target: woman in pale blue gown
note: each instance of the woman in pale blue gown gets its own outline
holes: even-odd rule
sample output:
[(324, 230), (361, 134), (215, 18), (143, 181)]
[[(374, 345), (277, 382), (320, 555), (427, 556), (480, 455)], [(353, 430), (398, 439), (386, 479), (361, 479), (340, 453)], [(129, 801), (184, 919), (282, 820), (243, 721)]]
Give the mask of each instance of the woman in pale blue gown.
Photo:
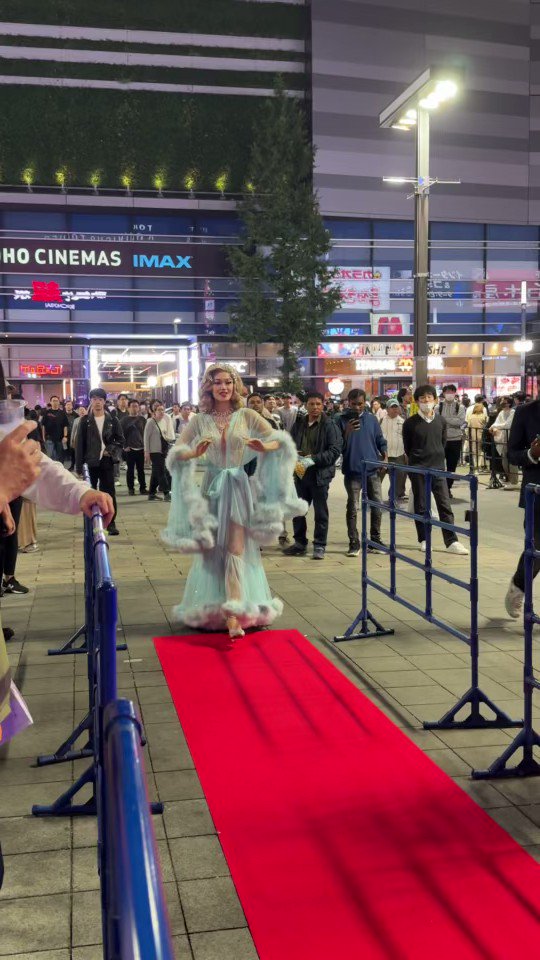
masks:
[[(293, 472), (297, 457), (295, 445), (285, 431), (274, 431), (265, 419), (243, 405), (241, 380), (237, 372), (226, 364), (214, 364), (207, 369), (201, 388), (200, 412), (189, 421), (168, 456), (167, 465), (172, 477), (172, 500), (167, 529), (162, 538), (179, 551), (196, 555), (188, 576), (182, 601), (173, 611), (174, 618), (193, 627), (211, 630), (227, 629), (232, 639), (243, 636), (245, 627), (269, 625), (281, 613), (283, 606), (280, 600), (272, 597), (261, 559), (260, 545), (277, 541), (285, 520), (306, 513), (308, 505), (297, 497), (293, 481)], [(204, 455), (206, 459), (206, 468), (200, 489), (195, 478), (195, 460)], [(250, 480), (243, 468), (254, 457), (259, 458), (255, 474)]]

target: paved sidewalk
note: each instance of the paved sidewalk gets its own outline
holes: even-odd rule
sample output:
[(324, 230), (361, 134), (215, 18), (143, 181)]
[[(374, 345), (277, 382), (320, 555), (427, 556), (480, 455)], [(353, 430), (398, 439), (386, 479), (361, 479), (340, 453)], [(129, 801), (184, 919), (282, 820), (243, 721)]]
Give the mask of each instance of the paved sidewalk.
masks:
[[(0, 836), (5, 856), (6, 876), (0, 899), (0, 956), (28, 960), (96, 960), (102, 955), (96, 850), (96, 828), (93, 820), (35, 820), (28, 814), (32, 803), (52, 801), (83, 767), (84, 761), (39, 769), (31, 766), (36, 754), (54, 750), (86, 710), (84, 657), (47, 658), (47, 647), (60, 645), (83, 620), (82, 520), (39, 513), (39, 554), (20, 555), (17, 576), (32, 589), (28, 596), (6, 597), (2, 602), (4, 623), (16, 628), (16, 641), (9, 644), (17, 681), (27, 700), (36, 724), (0, 752)], [(158, 537), (166, 516), (166, 505), (128, 497), (121, 491), (118, 524), (122, 536), (111, 541), (112, 568), (119, 588), (121, 628), (129, 651), (118, 655), (120, 694), (137, 701), (148, 737), (146, 760), (151, 796), (165, 802), (165, 814), (155, 820), (177, 957), (193, 960), (253, 960), (256, 955), (151, 639), (178, 630), (168, 622), (171, 607), (180, 597), (190, 560), (168, 551)], [(264, 555), (271, 586), (286, 604), (279, 626), (299, 629), (343, 670), (357, 686), (534, 856), (540, 856), (540, 781), (471, 782), (470, 767), (489, 765), (510, 741), (513, 730), (424, 732), (421, 721), (438, 718), (468, 688), (468, 647), (378, 593), (369, 600), (373, 613), (396, 633), (386, 638), (351, 642), (342, 647), (354, 663), (342, 659), (327, 640), (344, 631), (359, 608), (359, 560), (346, 558), (343, 487), (339, 477), (330, 492), (331, 534), (326, 560), (318, 564), (307, 558), (284, 558), (278, 549), (265, 549)], [(482, 490), (480, 509), (481, 548), (480, 573), (481, 679), (486, 692), (515, 718), (522, 716), (522, 628), (505, 616), (503, 598), (522, 543), (522, 512), (517, 509), (517, 492)], [(437, 612), (458, 627), (467, 625), (467, 599), (464, 592), (438, 580), (434, 585)], [(413, 603), (423, 596), (422, 573), (398, 564), (398, 578)], [(458, 576), (466, 573), (467, 558), (446, 556), (439, 533), (434, 534), (436, 564)], [(399, 521), (398, 534), (403, 549), (415, 549), (412, 522)], [(369, 565), (383, 583), (388, 581), (388, 560), (374, 555)], [(456, 521), (462, 523), (467, 502), (455, 500)]]

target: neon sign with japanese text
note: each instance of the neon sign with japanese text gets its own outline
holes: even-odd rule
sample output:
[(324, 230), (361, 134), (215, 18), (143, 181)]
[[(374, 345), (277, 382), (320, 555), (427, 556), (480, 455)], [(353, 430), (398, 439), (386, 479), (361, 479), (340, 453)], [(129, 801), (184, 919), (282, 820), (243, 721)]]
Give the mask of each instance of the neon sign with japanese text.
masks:
[(64, 368), (62, 364), (45, 364), (41, 363), (31, 364), (24, 364), (20, 363), (19, 368), (20, 376), (34, 378), (50, 376), (57, 377), (62, 376)]

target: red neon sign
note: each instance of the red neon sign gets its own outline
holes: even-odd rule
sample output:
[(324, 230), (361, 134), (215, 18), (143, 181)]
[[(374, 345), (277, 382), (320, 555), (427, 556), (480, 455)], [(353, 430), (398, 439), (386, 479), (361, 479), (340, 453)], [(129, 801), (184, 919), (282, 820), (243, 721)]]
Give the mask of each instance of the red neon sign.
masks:
[(53, 281), (38, 281), (34, 280), (32, 283), (33, 289), (32, 301), (48, 303), (56, 302), (61, 303), (63, 302), (59, 284)]
[(61, 376), (64, 368), (62, 364), (36, 364), (19, 364), (20, 376), (40, 377), (47, 376)]

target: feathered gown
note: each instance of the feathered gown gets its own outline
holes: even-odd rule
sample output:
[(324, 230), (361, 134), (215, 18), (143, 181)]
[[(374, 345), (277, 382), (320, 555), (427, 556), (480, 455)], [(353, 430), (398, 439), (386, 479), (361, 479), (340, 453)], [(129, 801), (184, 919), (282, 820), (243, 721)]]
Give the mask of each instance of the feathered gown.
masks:
[[(221, 434), (211, 414), (201, 413), (193, 417), (168, 455), (167, 465), (172, 477), (171, 506), (167, 528), (162, 535), (165, 542), (182, 552), (195, 554), (181, 603), (173, 611), (174, 618), (190, 626), (212, 630), (224, 629), (227, 617), (236, 616), (243, 627), (269, 625), (283, 610), (282, 601), (272, 597), (261, 558), (260, 545), (275, 542), (282, 530), (284, 520), (307, 513), (307, 504), (296, 496), (292, 473), (298, 455), (294, 443), (285, 431), (276, 431), (258, 414), (246, 407), (233, 412), (228, 428)], [(196, 481), (194, 460), (183, 460), (182, 456), (208, 436), (214, 440), (206, 452), (206, 467), (201, 486)], [(247, 446), (246, 441), (252, 438), (279, 442), (278, 450), (257, 454)], [(259, 457), (255, 475), (250, 479), (242, 467), (255, 457)]]

